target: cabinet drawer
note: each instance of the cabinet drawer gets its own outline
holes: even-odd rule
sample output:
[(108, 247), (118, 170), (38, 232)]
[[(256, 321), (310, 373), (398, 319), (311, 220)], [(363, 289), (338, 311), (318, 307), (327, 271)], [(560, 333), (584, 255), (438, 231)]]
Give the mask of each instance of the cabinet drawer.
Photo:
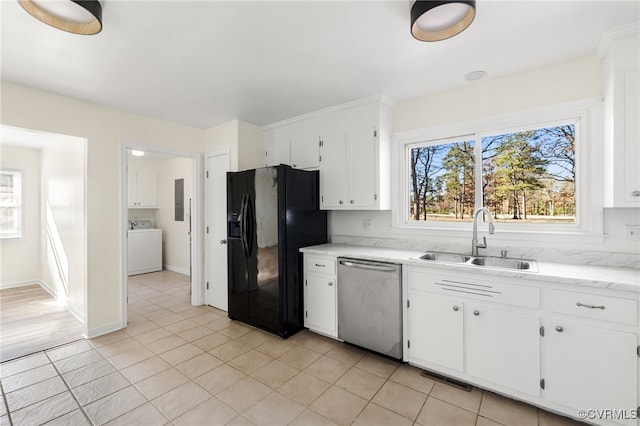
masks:
[(638, 313), (638, 304), (636, 300), (584, 293), (558, 290), (550, 290), (549, 299), (546, 304), (548, 309), (554, 312), (568, 314), (588, 318), (633, 325), (637, 323)]
[(305, 256), (305, 264), (306, 272), (325, 273), (323, 274), (336, 275), (336, 259), (312, 256)]

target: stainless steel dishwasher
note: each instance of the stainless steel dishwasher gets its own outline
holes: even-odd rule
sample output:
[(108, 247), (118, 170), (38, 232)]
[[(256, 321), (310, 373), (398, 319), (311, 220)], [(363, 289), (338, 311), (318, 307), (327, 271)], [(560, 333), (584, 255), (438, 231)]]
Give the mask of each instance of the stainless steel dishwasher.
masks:
[(402, 359), (401, 265), (390, 263), (348, 258), (338, 258), (338, 337), (344, 341), (397, 359)]

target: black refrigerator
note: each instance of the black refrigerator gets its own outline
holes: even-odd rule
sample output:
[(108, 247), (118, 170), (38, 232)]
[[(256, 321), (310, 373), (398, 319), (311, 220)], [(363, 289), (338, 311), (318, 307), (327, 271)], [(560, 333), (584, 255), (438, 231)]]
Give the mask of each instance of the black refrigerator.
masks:
[(327, 242), (327, 222), (326, 211), (319, 210), (319, 172), (295, 169), (285, 165), (227, 173), (228, 273), (228, 314), (231, 319), (238, 320), (281, 336), (288, 337), (303, 328), (303, 280), (301, 247)]

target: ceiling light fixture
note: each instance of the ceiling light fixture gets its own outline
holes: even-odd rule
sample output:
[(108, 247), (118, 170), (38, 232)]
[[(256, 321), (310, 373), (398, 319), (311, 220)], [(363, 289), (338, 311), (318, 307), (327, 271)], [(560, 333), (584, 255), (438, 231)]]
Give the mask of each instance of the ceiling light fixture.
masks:
[(411, 8), (411, 34), (417, 39), (423, 41), (440, 41), (455, 36), (464, 30), (471, 24), (475, 17), (475, 0), (466, 1), (462, 0), (446, 1), (436, 1), (416, 0)]
[(131, 150), (131, 155), (139, 157), (144, 156), (144, 151), (138, 150)]
[(474, 71), (466, 74), (464, 77), (467, 81), (475, 81), (484, 78), (487, 74), (487, 72), (482, 70), (477, 70), (479, 71)]
[(72, 33), (86, 35), (91, 35), (99, 33), (102, 29), (102, 6), (100, 2), (96, 0), (83, 1), (75, 0), (58, 0), (54, 1), (40, 0), (17, 0), (23, 9), (40, 21), (55, 28)]

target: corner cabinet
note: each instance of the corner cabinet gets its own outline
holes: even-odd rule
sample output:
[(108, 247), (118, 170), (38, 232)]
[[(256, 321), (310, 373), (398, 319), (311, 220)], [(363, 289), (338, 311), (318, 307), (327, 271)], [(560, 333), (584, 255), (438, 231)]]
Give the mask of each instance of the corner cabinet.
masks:
[(603, 60), (605, 131), (605, 207), (640, 207), (640, 169), (637, 164), (640, 157), (640, 90), (640, 34), (637, 33), (616, 38), (611, 43)]
[(391, 111), (388, 104), (380, 100), (376, 100), (332, 112), (324, 117), (325, 122), (323, 126), (326, 130), (321, 136), (320, 149), (320, 181), (321, 209), (330, 210), (382, 210), (390, 208), (390, 141)]
[(337, 339), (338, 334), (337, 325), (337, 293), (336, 258), (304, 254), (304, 326), (315, 332)]
[(157, 165), (154, 161), (140, 160), (129, 160), (127, 177), (128, 179), (128, 208), (158, 208), (158, 181)]
[(264, 153), (264, 163), (267, 167), (282, 164), (290, 165), (295, 168), (311, 170), (317, 170), (319, 166), (319, 153), (320, 131), (317, 124), (318, 120), (314, 118), (292, 123), (275, 125), (265, 129), (263, 133)]

